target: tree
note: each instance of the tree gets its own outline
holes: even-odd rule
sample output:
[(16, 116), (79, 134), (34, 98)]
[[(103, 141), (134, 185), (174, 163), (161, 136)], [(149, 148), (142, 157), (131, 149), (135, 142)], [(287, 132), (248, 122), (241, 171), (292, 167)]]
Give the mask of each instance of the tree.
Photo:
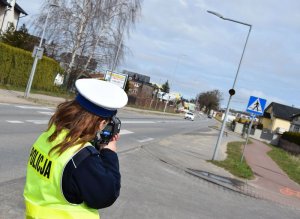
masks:
[(169, 83), (168, 80), (162, 85), (162, 92), (169, 93), (170, 91)]
[(206, 108), (206, 112), (208, 112), (211, 110), (218, 110), (220, 106), (220, 103), (222, 99), (222, 95), (220, 91), (218, 90), (213, 90), (211, 91), (203, 92), (198, 94), (196, 98), (197, 101), (198, 99), (198, 103), (202, 109), (202, 107), (204, 107)]
[(192, 98), (188, 101), (191, 103), (196, 103), (196, 100), (193, 98)]
[(19, 30), (15, 30), (15, 28), (13, 24), (11, 22), (6, 32), (2, 35), (0, 37), (1, 42), (8, 44), (12, 46), (20, 48), (25, 50), (32, 51), (35, 45), (38, 44), (38, 38), (33, 36), (28, 33), (28, 29), (26, 28), (25, 24), (22, 25)]
[[(130, 29), (135, 23), (141, 9), (140, 0), (60, 0), (60, 7), (51, 10), (49, 16), (46, 35), (47, 39), (55, 42), (63, 53), (69, 53), (71, 58), (67, 64), (66, 68), (68, 88), (72, 86), (80, 71), (76, 71), (76, 68), (80, 68), (83, 72), (86, 70), (89, 63), (93, 58), (102, 67), (106, 67), (111, 69), (114, 63), (118, 64), (123, 56), (126, 48), (123, 43), (126, 34), (129, 35)], [(49, 8), (48, 2), (42, 6), (41, 12), (33, 24), (37, 35), (41, 33)], [(86, 57), (86, 63), (82, 65), (75, 64), (77, 56)]]

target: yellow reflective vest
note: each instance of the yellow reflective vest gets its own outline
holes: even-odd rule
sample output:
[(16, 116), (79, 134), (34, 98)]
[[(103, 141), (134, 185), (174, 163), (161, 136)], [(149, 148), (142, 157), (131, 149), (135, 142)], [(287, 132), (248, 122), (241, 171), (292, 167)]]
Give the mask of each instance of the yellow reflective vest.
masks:
[[(64, 197), (62, 190), (62, 177), (63, 171), (66, 165), (79, 150), (81, 145), (76, 145), (68, 149), (59, 156), (55, 152), (49, 155), (49, 151), (56, 145), (63, 140), (68, 132), (66, 129), (62, 131), (53, 142), (50, 142), (46, 139), (55, 131), (55, 126), (52, 126), (49, 130), (41, 134), (32, 147), (31, 150), (27, 167), (26, 183), (24, 190), (24, 194), (26, 209), (26, 218), (31, 219), (99, 219), (100, 217), (97, 209), (93, 209), (84, 204), (73, 204), (68, 202)], [(85, 145), (86, 147), (89, 143)]]

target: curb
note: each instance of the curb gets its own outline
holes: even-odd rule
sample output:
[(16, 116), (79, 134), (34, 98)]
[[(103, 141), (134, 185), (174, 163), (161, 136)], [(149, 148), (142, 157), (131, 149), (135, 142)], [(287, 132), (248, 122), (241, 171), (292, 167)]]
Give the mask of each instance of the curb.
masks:
[[(194, 170), (183, 167), (182, 166), (170, 163), (166, 160), (159, 157), (154, 154), (143, 145), (143, 146), (139, 147), (149, 154), (154, 158), (159, 161), (165, 164), (180, 170), (188, 174), (201, 179), (228, 190), (242, 194), (253, 198), (267, 200), (261, 196), (260, 196), (256, 193), (254, 191), (250, 185), (246, 183), (232, 178), (219, 176), (219, 178), (223, 178), (232, 181), (237, 181), (241, 184), (239, 186), (229, 185), (231, 184), (225, 182), (221, 180), (216, 180), (218, 179), (209, 176), (209, 175), (214, 176), (218, 176), (215, 174), (199, 170)], [(203, 174), (200, 172), (207, 173), (208, 177)]]

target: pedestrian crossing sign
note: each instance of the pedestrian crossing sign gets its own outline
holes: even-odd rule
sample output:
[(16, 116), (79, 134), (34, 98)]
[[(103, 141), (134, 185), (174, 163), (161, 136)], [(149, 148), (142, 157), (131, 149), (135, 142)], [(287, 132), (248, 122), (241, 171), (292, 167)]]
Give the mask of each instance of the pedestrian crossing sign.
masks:
[(258, 115), (263, 115), (265, 108), (266, 103), (266, 99), (259, 98), (254, 96), (250, 96), (250, 97), (246, 111), (250, 113), (252, 113)]

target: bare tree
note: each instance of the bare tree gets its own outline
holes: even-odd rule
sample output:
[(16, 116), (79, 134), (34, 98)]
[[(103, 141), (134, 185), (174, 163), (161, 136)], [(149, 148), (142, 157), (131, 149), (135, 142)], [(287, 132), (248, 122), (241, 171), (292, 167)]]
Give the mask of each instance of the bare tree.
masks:
[(218, 110), (220, 106), (220, 103), (222, 99), (222, 95), (220, 91), (218, 90), (214, 90), (210, 91), (204, 92), (198, 94), (196, 98), (201, 108), (204, 107), (206, 108), (206, 112), (208, 112), (212, 109), (214, 110)]
[[(46, 38), (57, 43), (61, 53), (70, 54), (66, 69), (68, 87), (72, 86), (73, 82), (78, 75), (78, 67), (83, 71), (87, 70), (91, 60), (95, 59), (103, 66), (110, 68), (119, 63), (123, 56), (125, 47), (123, 43), (124, 38), (123, 34), (129, 35), (131, 29), (134, 25), (141, 10), (141, 0), (60, 0), (60, 7), (51, 10), (46, 34)], [(45, 20), (48, 9), (49, 2), (43, 4), (41, 11), (34, 23), (36, 33), (41, 32), (43, 24)], [(75, 63), (78, 55), (86, 57), (86, 63), (76, 67)]]

